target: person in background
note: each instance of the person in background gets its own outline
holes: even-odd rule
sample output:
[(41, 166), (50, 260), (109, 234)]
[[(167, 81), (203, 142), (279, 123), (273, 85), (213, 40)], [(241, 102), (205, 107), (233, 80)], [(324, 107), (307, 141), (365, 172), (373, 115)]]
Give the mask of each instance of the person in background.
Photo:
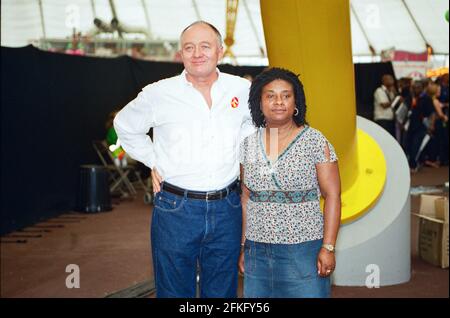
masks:
[[(446, 122), (441, 119), (436, 123), (436, 134), (439, 141), (439, 160), (441, 166), (447, 166), (449, 162), (449, 129), (448, 120)], [(441, 105), (441, 109), (443, 113), (448, 119), (449, 115), (449, 75), (450, 74), (446, 73), (439, 78), (440, 90), (440, 94), (438, 98)]]
[(403, 77), (398, 81), (399, 93), (403, 99), (404, 100), (409, 97), (410, 97), (411, 93), (411, 89), (412, 79), (408, 77)]
[(404, 138), (402, 144), (402, 146), (408, 158), (414, 156), (412, 148), (413, 142), (412, 137), (413, 139), (413, 134), (410, 133), (411, 130), (415, 129), (414, 125), (418, 122), (412, 117), (413, 111), (417, 114), (415, 110), (418, 104), (418, 101), (422, 94), (424, 94), (423, 84), (421, 80), (416, 80), (412, 82), (411, 88), (411, 92), (408, 97), (403, 101), (408, 110), (407, 119), (404, 125)]
[(412, 98), (411, 94), (412, 90), (412, 79), (408, 77), (403, 77), (398, 80), (399, 94), (401, 97), (402, 102), (400, 103), (398, 108), (394, 115), (394, 117), (396, 120), (395, 126), (396, 130), (396, 135), (397, 139), (405, 152), (407, 152), (407, 127), (408, 113), (411, 107), (406, 101), (409, 100), (409, 103)]
[[(427, 162), (428, 165), (432, 165), (432, 161), (430, 159), (435, 156), (434, 151), (433, 137), (435, 116), (436, 116), (430, 89), (431, 84), (427, 81), (415, 81), (413, 87), (416, 97), (411, 109), (411, 113), (409, 117), (408, 140), (408, 159), (411, 171), (413, 173), (417, 172), (423, 163)], [(417, 95), (421, 90), (422, 92), (418, 97)]]
[(448, 117), (449, 97), (449, 74), (447, 73), (445, 74), (444, 74), (438, 79), (437, 84), (439, 84), (441, 89), (440, 93), (439, 100), (442, 104), (443, 108), (447, 110), (445, 112)]
[[(330, 277), (336, 266), (334, 251), (338, 233), (341, 213), (340, 180), (336, 154), (333, 147), (321, 132), (309, 126), (306, 121), (306, 104), (303, 86), (297, 75), (288, 70), (279, 68), (270, 68), (257, 76), (252, 83), (249, 98), (249, 103), (253, 121), (258, 130), (244, 140), (240, 147), (243, 224), (242, 249), (239, 265), (240, 271), (244, 273), (244, 297), (256, 298), (281, 297), (287, 298), (306, 297), (331, 297)], [(320, 196), (324, 197), (324, 209), (323, 214), (320, 205)]]
[(65, 51), (66, 54), (75, 55), (85, 55), (85, 51), (82, 39), (81, 33), (76, 33), (74, 32), (72, 36), (72, 41), (68, 43), (66, 48)]
[(392, 104), (397, 94), (395, 83), (393, 76), (389, 74), (382, 75), (382, 85), (375, 90), (374, 95), (374, 121), (388, 132), (396, 139), (396, 134), (394, 112), (392, 108)]
[[(431, 99), (435, 114), (434, 119), (430, 124), (430, 130), (432, 131), (433, 137), (432, 141), (429, 146), (428, 150), (428, 154), (429, 158), (425, 162), (426, 165), (433, 167), (439, 167), (441, 159), (439, 155), (444, 150), (440, 149), (445, 141), (443, 139), (448, 121), (448, 117), (445, 113), (443, 104), (440, 102), (439, 98), (441, 91), (441, 86), (435, 83), (431, 82), (428, 86), (426, 91), (428, 95)], [(448, 154), (448, 147), (446, 151)]]

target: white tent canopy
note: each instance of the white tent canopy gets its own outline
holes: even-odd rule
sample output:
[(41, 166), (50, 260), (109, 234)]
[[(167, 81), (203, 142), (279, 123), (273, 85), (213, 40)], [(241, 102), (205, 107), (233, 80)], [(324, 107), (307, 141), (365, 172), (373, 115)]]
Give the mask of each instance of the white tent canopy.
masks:
[(385, 0), (381, 1), (367, 0), (351, 0), (351, 22), (353, 55), (371, 55), (369, 45), (372, 45), (377, 53), (390, 48), (394, 48), (398, 50), (420, 53), (426, 51), (426, 44), (429, 44), (433, 49), (435, 54), (449, 54), (449, 27), (448, 23), (445, 19), (445, 13), (448, 9), (449, 2), (446, 0), (433, 1), (427, 0)]
[[(1, 46), (20, 47), (42, 38), (67, 38), (71, 36), (73, 27), (84, 34), (92, 30), (94, 16), (108, 23), (114, 18), (110, 4), (114, 4), (116, 15), (120, 22), (131, 27), (143, 29), (154, 39), (176, 41), (181, 30), (193, 21), (201, 19), (214, 23), (225, 37), (226, 23), (226, 0), (2, 0), (1, 5)], [(378, 56), (382, 50), (393, 49), (419, 53), (426, 51), (426, 43), (432, 47), (434, 54), (449, 55), (449, 26), (444, 16), (448, 8), (448, 0), (351, 0), (351, 23), (353, 52), (354, 56), (372, 56), (371, 46)], [(263, 28), (260, 13), (259, 0), (240, 0), (236, 22), (233, 51), (240, 64), (267, 64)]]

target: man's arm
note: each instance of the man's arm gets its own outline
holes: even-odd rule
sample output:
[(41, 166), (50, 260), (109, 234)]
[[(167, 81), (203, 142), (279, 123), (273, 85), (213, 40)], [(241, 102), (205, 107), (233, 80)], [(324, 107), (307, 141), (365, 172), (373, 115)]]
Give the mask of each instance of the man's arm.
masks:
[(148, 93), (149, 88), (144, 88), (144, 90), (132, 101), (121, 110), (114, 119), (114, 127), (123, 148), (132, 158), (141, 162), (151, 168), (151, 172), (153, 191), (155, 193), (160, 191), (160, 185), (163, 179), (156, 169), (156, 157), (152, 140), (147, 134), (151, 127), (155, 127), (154, 112), (153, 105), (149, 102)]
[(146, 96), (147, 92), (141, 91), (138, 96), (124, 107), (116, 116), (114, 120), (114, 127), (122, 146), (127, 153), (134, 159), (141, 162), (150, 168), (154, 168), (155, 164), (155, 156), (153, 142), (147, 134), (151, 127), (154, 127), (154, 120), (153, 107)]
[(386, 94), (382, 89), (378, 88), (375, 92), (374, 95), (375, 103), (377, 103), (383, 108), (387, 108), (391, 107), (391, 103), (390, 103), (388, 98), (387, 98)]

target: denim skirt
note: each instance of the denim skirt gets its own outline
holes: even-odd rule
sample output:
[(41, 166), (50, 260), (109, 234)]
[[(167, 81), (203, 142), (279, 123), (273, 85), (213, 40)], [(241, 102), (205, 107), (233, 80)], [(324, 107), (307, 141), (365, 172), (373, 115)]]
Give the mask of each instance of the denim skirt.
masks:
[(279, 244), (263, 243), (246, 240), (245, 245), (244, 270), (244, 298), (330, 298), (331, 290), (330, 277), (322, 277), (318, 275), (317, 261), (317, 257), (322, 245), (322, 239), (317, 240), (308, 241), (297, 244)]

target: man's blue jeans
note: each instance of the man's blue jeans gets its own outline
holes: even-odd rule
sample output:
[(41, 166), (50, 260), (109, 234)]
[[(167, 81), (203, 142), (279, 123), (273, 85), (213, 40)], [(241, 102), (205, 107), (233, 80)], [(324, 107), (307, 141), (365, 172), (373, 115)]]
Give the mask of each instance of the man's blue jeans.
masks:
[(238, 267), (238, 261), (242, 228), (242, 212), (239, 192), (233, 191), (223, 199), (210, 201), (194, 199), (176, 195), (163, 190), (155, 195), (151, 229), (151, 240), (156, 292), (156, 297), (177, 297), (188, 298), (196, 296), (196, 287), (197, 265), (199, 263), (200, 273), (200, 297), (232, 298), (237, 297)]

